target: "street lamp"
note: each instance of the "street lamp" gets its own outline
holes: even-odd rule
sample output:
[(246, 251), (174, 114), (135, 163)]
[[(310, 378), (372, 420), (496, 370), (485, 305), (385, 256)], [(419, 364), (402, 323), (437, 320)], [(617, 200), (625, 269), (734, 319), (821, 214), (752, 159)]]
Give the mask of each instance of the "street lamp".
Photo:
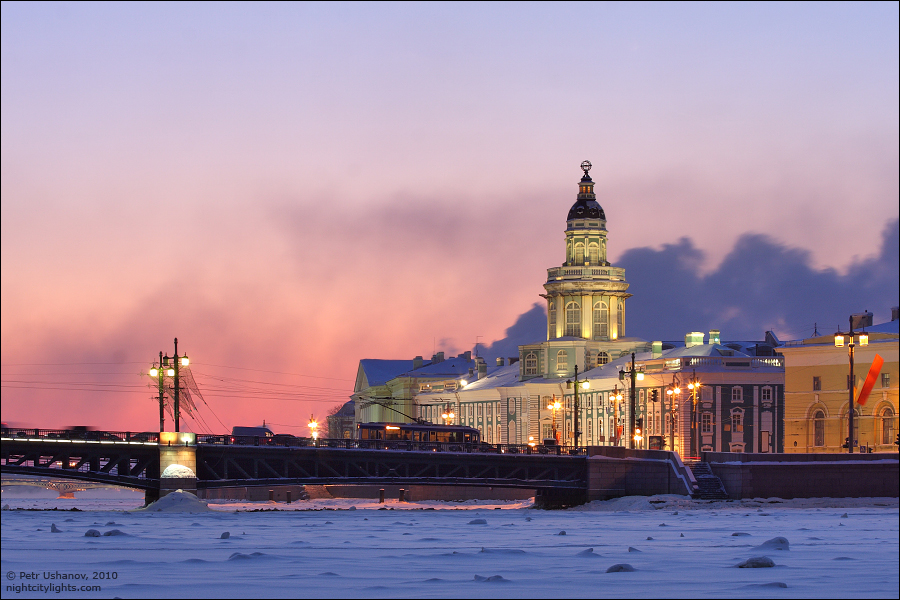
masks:
[(700, 382), (697, 379), (695, 370), (694, 370), (690, 381), (688, 387), (691, 392), (691, 398), (692, 402), (691, 406), (692, 428), (692, 438), (697, 440), (695, 451), (692, 444), (692, 452), (696, 452), (694, 456), (699, 457), (700, 450), (699, 436), (698, 411), (696, 410), (697, 402), (697, 393), (701, 386)]
[(677, 411), (675, 405), (676, 398), (680, 395), (681, 391), (677, 384), (677, 382), (673, 377), (673, 383), (667, 387), (666, 392), (670, 399), (669, 402), (670, 408), (669, 412), (670, 426), (670, 442), (669, 447), (670, 451), (674, 451), (674, 432), (676, 415)]
[[(638, 370), (635, 364), (635, 353), (631, 352), (631, 368), (627, 371), (623, 368), (619, 373), (620, 380), (624, 380), (626, 373), (630, 378), (630, 400), (628, 404), (628, 413), (627, 415), (630, 434), (634, 432), (635, 426), (636, 383), (644, 379), (643, 367)], [(631, 449), (635, 449), (635, 435), (629, 435), (630, 439), (630, 445)]]
[(448, 404), (441, 416), (444, 420), (446, 425), (450, 425), (455, 417), (454, 413)]
[(310, 420), (308, 426), (311, 432), (311, 436), (316, 444), (316, 442), (318, 437), (318, 433), (317, 428), (318, 428), (318, 424), (316, 420), (312, 414), (311, 415)]
[(557, 416), (557, 412), (561, 407), (561, 402), (554, 397), (553, 400), (547, 407), (552, 413), (552, 434), (553, 438), (558, 445), (559, 443), (559, 437), (557, 429), (557, 424), (556, 420)]
[(159, 353), (159, 362), (153, 364), (149, 372), (150, 377), (157, 378), (160, 408), (160, 431), (164, 431), (164, 376), (174, 378), (174, 391), (173, 395), (174, 403), (173, 412), (175, 432), (180, 432), (180, 368), (189, 366), (189, 359), (186, 354), (179, 357), (178, 352), (178, 339), (174, 338), (175, 352), (174, 357), (163, 356), (162, 352)]
[(574, 373), (574, 379), (566, 380), (567, 389), (572, 389), (574, 384), (574, 444), (577, 448), (579, 444), (579, 437), (580, 433), (579, 428), (579, 415), (580, 409), (578, 395), (579, 386), (586, 391), (590, 388), (590, 384), (588, 380), (578, 380), (578, 367), (576, 363)]
[(620, 422), (619, 413), (619, 402), (622, 402), (623, 397), (616, 384), (610, 398), (610, 404), (613, 410), (615, 429), (615, 434), (616, 445), (618, 445), (621, 436), (620, 433), (619, 420)]
[[(848, 422), (848, 431), (847, 444), (849, 453), (853, 453), (854, 444), (858, 441), (854, 439), (854, 386), (855, 381), (854, 374), (854, 335), (858, 335), (853, 331), (853, 315), (849, 320), (850, 329), (848, 333), (836, 332), (834, 342), (836, 347), (843, 347), (845, 343), (845, 335), (848, 339), (849, 353), (849, 368), (848, 391), (849, 399)], [(864, 332), (858, 332), (860, 346), (868, 346), (868, 335)]]

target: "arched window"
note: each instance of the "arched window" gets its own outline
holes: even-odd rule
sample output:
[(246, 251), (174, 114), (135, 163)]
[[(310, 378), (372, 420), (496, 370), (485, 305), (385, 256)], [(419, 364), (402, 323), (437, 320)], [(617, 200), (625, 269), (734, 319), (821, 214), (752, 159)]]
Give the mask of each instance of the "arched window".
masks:
[(732, 432), (743, 432), (743, 420), (744, 414), (743, 410), (733, 410), (731, 413), (731, 418)]
[(575, 246), (575, 265), (584, 265), (584, 243), (577, 243)]
[(591, 265), (599, 265), (599, 245), (595, 243), (591, 243), (588, 247), (589, 259)]
[(524, 375), (538, 375), (538, 363), (536, 354), (534, 352), (530, 352), (530, 353), (526, 355), (524, 363)]
[(825, 447), (825, 413), (821, 410), (817, 410), (813, 417), (813, 428), (814, 426), (813, 445), (816, 447)]
[(568, 372), (568, 358), (566, 350), (560, 350), (557, 354), (557, 372)]
[(593, 336), (594, 340), (608, 340), (608, 333), (609, 312), (607, 304), (601, 301), (594, 304), (593, 311)]
[(886, 407), (880, 412), (881, 424), (880, 430), (881, 434), (881, 444), (886, 445), (895, 443), (894, 435), (895, 436), (893, 427), (894, 413), (891, 407)]
[(597, 365), (604, 365), (609, 362), (609, 353), (602, 350), (597, 353)]
[(625, 335), (624, 326), (624, 314), (625, 306), (623, 301), (620, 301), (618, 305), (617, 316), (617, 337), (622, 337)]
[(566, 329), (565, 336), (581, 337), (581, 314), (580, 305), (576, 302), (571, 302), (566, 305)]
[(549, 336), (551, 339), (556, 338), (557, 313), (555, 300), (551, 299), (550, 304), (548, 311), (549, 331)]

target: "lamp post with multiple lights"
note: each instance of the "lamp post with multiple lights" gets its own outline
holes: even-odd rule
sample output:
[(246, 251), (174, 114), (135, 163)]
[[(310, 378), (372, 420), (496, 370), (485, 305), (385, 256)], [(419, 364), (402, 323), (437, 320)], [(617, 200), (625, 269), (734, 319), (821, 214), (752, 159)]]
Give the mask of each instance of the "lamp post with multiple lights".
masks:
[(699, 457), (700, 450), (699, 423), (698, 424), (699, 411), (697, 411), (697, 394), (701, 386), (699, 381), (696, 376), (696, 371), (693, 371), (692, 377), (689, 382), (688, 387), (691, 393), (691, 412), (692, 441), (696, 438), (696, 449), (693, 443), (691, 449), (695, 457)]
[(624, 399), (622, 394), (618, 389), (617, 383), (610, 397), (610, 406), (613, 412), (614, 418), (615, 444), (619, 445), (620, 438), (619, 425), (620, 421), (619, 412), (619, 403)]
[(160, 408), (160, 431), (164, 431), (164, 377), (172, 377), (174, 381), (173, 412), (175, 432), (180, 432), (180, 368), (189, 366), (189, 359), (186, 354), (179, 357), (178, 352), (178, 339), (174, 338), (175, 352), (174, 357), (163, 356), (162, 352), (159, 353), (159, 363), (152, 366), (149, 373), (151, 377), (157, 378)]
[(849, 362), (848, 395), (849, 399), (848, 422), (848, 431), (847, 444), (849, 453), (853, 453), (856, 441), (854, 438), (854, 391), (855, 384), (854, 369), (854, 336), (858, 335), (860, 346), (868, 346), (868, 335), (864, 332), (854, 332), (853, 324), (853, 315), (849, 320), (850, 327), (849, 332), (835, 332), (834, 342), (836, 347), (843, 347), (848, 338)]
[(552, 436), (556, 443), (559, 444), (559, 437), (557, 427), (557, 412), (561, 407), (561, 403), (554, 395), (553, 399), (547, 408), (551, 411), (552, 415)]
[(635, 449), (635, 438), (634, 433), (635, 429), (636, 381), (641, 381), (644, 379), (643, 366), (639, 370), (635, 364), (635, 353), (631, 352), (631, 361), (630, 368), (627, 372), (624, 368), (619, 372), (619, 378), (624, 381), (627, 374), (630, 378), (630, 394), (629, 401), (627, 405), (627, 414), (626, 416), (629, 429), (628, 434), (631, 449)]
[(674, 433), (677, 411), (675, 407), (676, 398), (680, 395), (681, 390), (677, 383), (677, 381), (673, 379), (673, 383), (668, 386), (666, 390), (666, 393), (669, 398), (669, 410), (670, 430), (669, 435), (670, 439), (669, 448), (670, 451), (675, 451), (674, 446)]
[(311, 434), (312, 439), (313, 437), (314, 444), (317, 444), (318, 434), (318, 423), (313, 414), (311, 414), (310, 419), (308, 424)]
[(578, 448), (579, 442), (579, 437), (580, 433), (579, 428), (579, 414), (580, 410), (578, 392), (579, 386), (586, 390), (590, 389), (590, 384), (588, 380), (578, 380), (578, 367), (576, 363), (574, 374), (574, 379), (567, 380), (566, 383), (568, 389), (572, 389), (574, 385), (574, 438), (574, 446)]
[(443, 412), (441, 416), (444, 420), (444, 425), (451, 425), (455, 415), (451, 408), (449, 404), (448, 404)]

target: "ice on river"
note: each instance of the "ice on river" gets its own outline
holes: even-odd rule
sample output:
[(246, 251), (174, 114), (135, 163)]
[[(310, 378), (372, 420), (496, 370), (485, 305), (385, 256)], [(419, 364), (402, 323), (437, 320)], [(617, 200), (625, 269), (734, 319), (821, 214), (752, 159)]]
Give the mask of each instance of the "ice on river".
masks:
[[(454, 502), (386, 503), (355, 499), (283, 503), (210, 501), (208, 507), (190, 498), (163, 500), (160, 511), (135, 511), (142, 503), (142, 494), (101, 495), (70, 500), (2, 495), (10, 510), (2, 510), (2, 566), (8, 585), (62, 583), (44, 578), (44, 574), (82, 573), (103, 591), (53, 593), (53, 597), (358, 597), (362, 598), (429, 597), (747, 597), (898, 597), (898, 499), (749, 500), (738, 502), (707, 502), (672, 496), (622, 498), (563, 511), (544, 511), (530, 508), (530, 502)], [(772, 568), (734, 568), (739, 564), (764, 554), (774, 559)], [(3, 597), (47, 597), (47, 592), (15, 592), (5, 589)], [(23, 580), (21, 575), (35, 573), (36, 579)], [(85, 536), (92, 529), (101, 535)]]

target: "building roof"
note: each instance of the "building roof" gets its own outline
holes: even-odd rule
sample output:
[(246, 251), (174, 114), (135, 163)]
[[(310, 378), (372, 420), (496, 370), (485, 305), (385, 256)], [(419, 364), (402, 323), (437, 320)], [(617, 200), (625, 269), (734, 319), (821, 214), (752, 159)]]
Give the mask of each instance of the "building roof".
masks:
[(366, 377), (366, 381), (369, 387), (383, 385), (388, 381), (404, 373), (413, 369), (413, 360), (362, 359), (360, 362), (360, 368)]

